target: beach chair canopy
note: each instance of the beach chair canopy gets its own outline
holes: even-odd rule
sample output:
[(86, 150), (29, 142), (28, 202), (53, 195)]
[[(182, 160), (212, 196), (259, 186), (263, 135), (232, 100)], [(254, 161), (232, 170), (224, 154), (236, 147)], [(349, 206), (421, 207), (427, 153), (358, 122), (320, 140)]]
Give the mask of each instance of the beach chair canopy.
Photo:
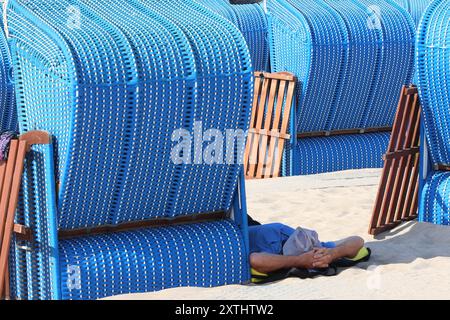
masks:
[(13, 130), (17, 130), (17, 114), (15, 100), (13, 78), (10, 52), (5, 33), (3, 30), (3, 22), (0, 18), (0, 24), (1, 28), (0, 33), (0, 131)]
[[(414, 69), (414, 49), (415, 27), (411, 16), (396, 3), (390, 0), (378, 0), (374, 1), (358, 0), (269, 0), (267, 4), (269, 13), (269, 32), (272, 71), (291, 71), (298, 77), (299, 83), (297, 114), (297, 131), (302, 137), (293, 149), (293, 166), (292, 171), (296, 174), (318, 173), (330, 170), (342, 170), (382, 166), (381, 155), (386, 150), (389, 137), (386, 132), (392, 125), (398, 100), (402, 86), (411, 82)], [(313, 138), (317, 132), (334, 133), (346, 133), (343, 137), (326, 140)], [(358, 137), (355, 133), (372, 132), (364, 137)], [(349, 147), (344, 151), (342, 145)]]
[[(423, 183), (420, 208), (420, 220), (428, 222), (449, 225), (450, 221), (449, 209), (450, 199), (448, 185), (450, 181), (450, 111), (449, 107), (450, 103), (450, 0), (437, 0), (430, 4), (424, 14), (420, 24), (417, 39), (418, 52), (417, 56), (419, 92), (423, 108), (424, 129), (425, 139), (422, 144), (423, 149), (423, 175), (426, 179)], [(426, 169), (431, 165), (430, 171)]]
[(410, 13), (416, 25), (417, 27), (427, 7), (432, 1), (433, 0), (394, 0)]
[(267, 18), (263, 8), (259, 1), (246, 2), (244, 1), (240, 3), (237, 0), (235, 4), (228, 0), (195, 0), (223, 16), (237, 26), (242, 33), (249, 47), (251, 57), (254, 70), (259, 71), (269, 71), (269, 49), (267, 31)]
[[(242, 171), (239, 159), (244, 147), (236, 143), (231, 150), (232, 163), (215, 162), (211, 163), (197, 162), (204, 154), (203, 132), (211, 129), (224, 133), (228, 130), (246, 130), (249, 122), (252, 94), (253, 72), (247, 44), (239, 30), (224, 18), (192, 0), (159, 1), (153, 0), (116, 2), (106, 1), (70, 0), (34, 1), (17, 0), (9, 2), (7, 13), (17, 88), (20, 131), (45, 130), (53, 135), (55, 153), (36, 147), (27, 159), (22, 201), (19, 205), (17, 220), (33, 226), (40, 245), (26, 252), (14, 246), (12, 254), (12, 295), (21, 299), (94, 299), (123, 293), (152, 291), (179, 286), (211, 286), (245, 282), (249, 277), (244, 225), (233, 221), (231, 214), (236, 202), (245, 207), (245, 200), (237, 188)], [(138, 222), (187, 217), (187, 223), (200, 214), (212, 221), (182, 225), (135, 229)], [(119, 232), (81, 235), (88, 228), (113, 228), (127, 223), (135, 227)], [(173, 154), (174, 146), (181, 141), (188, 144), (181, 153)], [(55, 174), (48, 173), (54, 161)], [(194, 134), (200, 126), (200, 139)], [(54, 209), (54, 222), (48, 212)]]

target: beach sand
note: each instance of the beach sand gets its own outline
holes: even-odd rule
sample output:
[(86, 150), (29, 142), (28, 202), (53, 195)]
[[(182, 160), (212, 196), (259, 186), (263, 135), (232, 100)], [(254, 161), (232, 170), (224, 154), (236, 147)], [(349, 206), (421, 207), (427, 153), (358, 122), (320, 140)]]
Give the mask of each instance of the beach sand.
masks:
[(317, 230), (322, 241), (336, 240), (351, 235), (359, 235), (365, 238), (373, 253), (371, 261), (350, 269), (343, 270), (337, 277), (320, 277), (315, 279), (303, 280), (293, 278), (262, 286), (249, 285), (245, 286), (237, 285), (214, 288), (180, 288), (151, 293), (120, 296), (111, 299), (192, 299), (197, 300), (217, 299), (221, 300), (308, 299), (450, 299), (450, 228), (415, 222), (406, 223), (395, 230), (374, 238), (367, 233), (380, 178), (381, 170), (370, 169), (309, 176), (247, 182), (247, 197), (249, 214), (262, 223), (281, 222), (295, 227), (301, 226)]

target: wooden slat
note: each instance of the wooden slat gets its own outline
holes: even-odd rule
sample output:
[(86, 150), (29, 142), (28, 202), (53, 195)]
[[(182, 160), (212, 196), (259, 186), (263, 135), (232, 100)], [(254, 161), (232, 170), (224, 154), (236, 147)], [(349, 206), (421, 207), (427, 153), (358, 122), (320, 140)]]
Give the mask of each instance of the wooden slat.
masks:
[[(273, 173), (273, 177), (279, 177), (281, 170), (281, 162), (284, 150), (285, 141), (279, 138), (278, 143), (277, 154), (275, 158), (275, 164)], [(291, 113), (292, 108), (285, 108), (280, 132), (282, 134), (286, 134), (288, 129)], [(291, 82), (288, 88), (286, 104), (288, 106), (292, 105), (295, 92), (295, 82)]]
[(8, 206), (13, 182), (13, 178), (19, 144), (18, 140), (14, 140), (11, 142), (8, 159), (6, 163), (6, 169), (4, 183), (2, 190), (0, 205), (0, 275), (0, 297), (4, 297), (6, 281), (6, 265), (8, 257), (9, 246), (6, 242), (8, 230), (7, 229), (7, 225), (9, 218), (7, 215), (8, 211)]
[[(371, 230), (375, 228), (380, 226), (380, 215), (382, 208), (383, 202), (385, 197), (385, 193), (384, 191), (391, 182), (392, 178), (390, 174), (391, 168), (393, 161), (392, 159), (387, 159), (385, 162), (382, 178), (380, 185), (380, 191), (383, 190), (383, 192), (379, 192), (377, 196), (375, 207), (372, 219)], [(394, 144), (396, 143), (396, 139), (398, 135), (398, 131), (401, 124), (401, 119), (403, 111), (405, 106), (406, 96), (403, 88), (401, 95), (396, 115), (394, 122), (394, 127), (388, 149), (388, 153), (394, 153)]]
[(182, 216), (174, 218), (160, 219), (154, 219), (124, 223), (117, 225), (105, 225), (97, 227), (71, 230), (59, 230), (58, 235), (59, 239), (64, 239), (76, 237), (108, 233), (132, 230), (142, 228), (157, 227), (198, 222), (214, 221), (223, 219), (227, 217), (227, 212), (212, 212), (210, 213), (206, 213), (187, 216)]
[[(397, 201), (401, 187), (401, 183), (403, 182), (405, 166), (405, 158), (400, 152), (405, 149), (405, 142), (407, 139), (405, 132), (412, 132), (407, 128), (410, 127), (409, 121), (412, 113), (410, 108), (409, 111), (407, 107), (411, 105), (411, 99), (417, 99), (417, 96), (408, 95), (406, 105), (403, 114), (401, 126), (399, 132), (399, 136), (395, 148), (396, 152), (399, 152), (399, 155), (397, 159), (393, 159), (394, 163), (392, 167), (394, 169), (392, 173), (394, 180), (393, 185), (388, 187), (388, 195), (386, 205), (387, 210), (383, 215), (386, 219), (387, 223), (390, 223), (394, 221), (394, 216), (398, 203)], [(406, 147), (412, 147), (411, 145)]]
[[(407, 140), (405, 144), (406, 148), (411, 148), (408, 150), (412, 150), (411, 154), (406, 155), (402, 155), (402, 170), (404, 174), (401, 183), (400, 187), (399, 192), (394, 198), (394, 199), (398, 197), (398, 203), (395, 214), (394, 220), (400, 220), (405, 217), (403, 217), (403, 211), (406, 197), (409, 190), (414, 184), (417, 179), (411, 180), (413, 173), (414, 167), (414, 160), (418, 155), (420, 151), (420, 147), (414, 147), (419, 145), (420, 137), (420, 109), (418, 101), (415, 102), (411, 111), (410, 127), (409, 127), (407, 136), (408, 136)], [(417, 100), (417, 95), (415, 97)]]
[[(20, 188), (24, 167), (24, 161), (28, 146), (26, 141), (20, 141), (18, 147), (17, 155), (14, 164), (14, 169), (12, 177), (10, 194), (6, 210), (6, 220), (4, 236), (3, 237), (0, 255), (0, 274), (5, 275), (5, 285), (6, 283), (6, 277), (7, 273), (9, 252), (10, 248), (14, 225), (15, 212), (17, 207)], [(0, 287), (0, 297), (4, 295), (5, 288)], [(5, 178), (8, 179), (8, 174)], [(8, 164), (10, 162), (8, 158)], [(1, 210), (4, 207), (0, 207)]]
[(0, 295), (0, 299), (4, 298), (5, 300), (9, 300), (11, 299), (10, 286), (10, 280), (9, 267), (8, 262), (7, 260), (7, 265), (5, 275), (5, 293), (4, 297), (1, 297)]
[(294, 75), (288, 72), (269, 73), (264, 72), (262, 75), (265, 79), (269, 79), (282, 80), (286, 81), (291, 82), (295, 81), (296, 79)]
[[(271, 131), (275, 131), (280, 132), (279, 126), (285, 97), (286, 92), (286, 81), (281, 81), (280, 86), (278, 93), (278, 97), (277, 102), (273, 124)], [(267, 159), (266, 169), (264, 173), (263, 173), (258, 177), (269, 178), (276, 174), (273, 172), (273, 168), (275, 153), (276, 152), (275, 148), (279, 140), (284, 141), (283, 139), (279, 139), (273, 136), (270, 140), (269, 151)]]
[[(270, 81), (270, 91), (268, 105), (267, 109), (265, 112), (265, 119), (263, 131), (268, 131), (272, 124), (272, 118), (274, 113), (275, 99), (276, 98), (279, 81), (278, 80)], [(256, 176), (261, 178), (264, 174), (264, 171), (266, 167), (267, 147), (269, 140), (269, 136), (266, 134), (261, 136), (261, 142), (259, 146), (259, 152), (257, 170)], [(285, 81), (280, 81), (280, 89), (285, 86)], [(271, 136), (270, 141), (274, 140)], [(269, 81), (266, 79), (267, 83)], [(269, 155), (270, 158), (270, 152)]]
[(342, 135), (357, 134), (373, 133), (382, 132), (390, 132), (392, 131), (392, 127), (372, 127), (374, 128), (360, 129), (347, 129), (328, 131), (319, 131), (313, 132), (299, 133), (297, 134), (297, 138), (302, 139), (302, 138), (325, 137)]
[[(279, 176), (281, 159), (286, 141), (291, 139), (291, 135), (287, 133), (295, 90), (296, 80), (295, 75), (285, 72), (271, 74), (267, 73), (255, 73), (256, 80), (256, 84), (251, 124), (248, 137), (244, 162), (245, 168), (246, 178), (250, 179), (257, 178), (267, 178)], [(262, 90), (258, 87), (262, 85)]]
[[(256, 112), (256, 116), (255, 128), (259, 129), (262, 128), (263, 121), (264, 117), (264, 112), (267, 101), (268, 92), (269, 92), (270, 81), (264, 79), (260, 98), (258, 104), (253, 108), (253, 112)], [(249, 164), (247, 170), (247, 175), (251, 176), (251, 177), (255, 176), (258, 162), (258, 154), (259, 154), (258, 150), (260, 143), (260, 134), (253, 134), (251, 139), (251, 143), (249, 157)]]
[[(254, 98), (253, 102), (251, 120), (250, 124), (250, 128), (254, 128), (256, 125), (256, 116), (258, 111), (259, 101), (260, 91), (261, 93), (262, 78), (257, 73), (256, 78), (254, 84)], [(248, 135), (246, 147), (244, 155), (244, 165), (245, 171), (246, 173), (249, 167), (250, 157), (251, 146), (252, 147), (255, 135), (254, 134), (249, 132), (249, 135)]]
[(419, 146), (420, 134), (420, 105), (417, 88), (404, 86), (402, 90), (389, 145), (387, 153), (384, 158), (385, 162), (379, 190), (376, 201), (369, 232), (374, 235), (394, 228), (403, 221), (407, 221), (417, 217), (417, 203), (419, 154), (420, 150)]

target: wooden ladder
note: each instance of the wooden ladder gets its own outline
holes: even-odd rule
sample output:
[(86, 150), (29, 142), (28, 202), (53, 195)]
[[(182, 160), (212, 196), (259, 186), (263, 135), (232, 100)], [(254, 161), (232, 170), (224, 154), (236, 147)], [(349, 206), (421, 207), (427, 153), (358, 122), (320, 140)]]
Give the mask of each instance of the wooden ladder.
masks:
[(376, 235), (394, 228), (403, 222), (413, 220), (417, 218), (418, 205), (420, 136), (420, 116), (421, 110), (419, 97), (417, 87), (413, 86), (403, 86), (388, 151), (384, 157), (385, 162), (379, 190), (369, 230), (369, 234)]
[(251, 121), (244, 159), (245, 174), (247, 179), (258, 179), (280, 177), (281, 163), (286, 141), (290, 140), (291, 136), (288, 132), (296, 84), (296, 78), (293, 74), (285, 72), (275, 73), (256, 72), (255, 75), (255, 81), (254, 98)]
[(38, 144), (50, 144), (51, 142), (49, 134), (42, 131), (32, 131), (21, 136), (17, 139), (11, 141), (7, 160), (0, 163), (0, 299), (10, 299), (8, 262), (10, 249), (13, 234), (23, 239), (29, 240), (32, 236), (31, 230), (23, 225), (14, 224), (15, 216), (24, 168), (24, 163), (26, 155), (31, 149), (32, 146)]

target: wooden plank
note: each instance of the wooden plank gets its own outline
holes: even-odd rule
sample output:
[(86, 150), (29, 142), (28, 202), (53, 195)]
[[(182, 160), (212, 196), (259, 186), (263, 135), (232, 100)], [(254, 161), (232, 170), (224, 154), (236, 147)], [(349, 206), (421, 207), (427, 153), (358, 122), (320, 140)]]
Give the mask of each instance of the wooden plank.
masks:
[[(287, 85), (286, 81), (281, 81), (280, 85), (275, 113), (272, 130), (270, 131), (275, 131), (280, 132), (279, 128), (283, 105), (285, 99), (286, 89), (286, 85)], [(267, 162), (266, 169), (264, 173), (264, 178), (271, 178), (273, 173), (273, 169), (275, 153), (276, 152), (275, 148), (277, 145), (277, 141), (281, 140), (284, 141), (284, 140), (274, 137), (273, 136), (270, 140), (269, 152)]]
[(215, 212), (199, 214), (188, 216), (182, 216), (174, 218), (154, 219), (124, 223), (117, 225), (105, 225), (97, 227), (77, 229), (73, 230), (60, 230), (58, 233), (58, 239), (64, 239), (82, 236), (86, 236), (131, 230), (143, 228), (178, 225), (181, 224), (190, 224), (194, 222), (202, 222), (220, 220), (225, 218), (228, 216), (226, 212), (220, 211), (222, 212)]
[(3, 248), (3, 243), (2, 241), (4, 236), (7, 216), (7, 206), (9, 202), (9, 199), (12, 186), (13, 175), (15, 167), (15, 162), (17, 155), (18, 146), (19, 142), (17, 140), (13, 140), (10, 146), (8, 162), (7, 160), (6, 165), (5, 177), (2, 190), (0, 201), (0, 243)]
[(292, 74), (288, 72), (267, 73), (266, 73), (266, 72), (262, 74), (263, 77), (267, 79), (283, 80), (289, 82), (296, 81), (296, 77)]
[(255, 76), (261, 80), (257, 84), (262, 86), (262, 89), (256, 88), (252, 113), (252, 119), (247, 142), (244, 162), (246, 177), (247, 179), (258, 178), (269, 178), (274, 175), (279, 176), (279, 170), (276, 169), (279, 157), (282, 156), (285, 141), (291, 139), (291, 135), (286, 133), (290, 119), (285, 119), (286, 115), (290, 118), (290, 113), (292, 108), (293, 96), (295, 92), (296, 79), (294, 75), (286, 72), (274, 73), (276, 74), (262, 73), (255, 73)]
[[(258, 110), (259, 102), (259, 98), (261, 89), (262, 81), (260, 76), (256, 74), (256, 77), (254, 85), (254, 98), (253, 102), (251, 120), (250, 124), (250, 128), (254, 128), (256, 124), (256, 118)], [(249, 167), (250, 157), (250, 153), (252, 146), (253, 145), (255, 136), (251, 133), (250, 132), (247, 139), (246, 150), (245, 148), (244, 159), (244, 166), (246, 174)]]
[(8, 207), (13, 181), (13, 177), (14, 173), (17, 154), (19, 144), (18, 140), (13, 140), (11, 142), (5, 175), (4, 184), (2, 191), (0, 203), (0, 242), (1, 246), (0, 255), (0, 297), (4, 297), (5, 283), (6, 273), (6, 263), (8, 258), (9, 246), (6, 242), (7, 238), (8, 238), (7, 233), (8, 233), (7, 226), (9, 218), (7, 215), (8, 211)]
[[(278, 85), (282, 87), (285, 81), (281, 81), (280, 84), (278, 80), (273, 80), (270, 84), (270, 91), (267, 110), (265, 112), (265, 120), (263, 130), (267, 132), (271, 131), (273, 113), (274, 113), (275, 100), (277, 96)], [(267, 157), (267, 147), (269, 140), (269, 135), (265, 134), (261, 136), (261, 142), (259, 146), (259, 155), (258, 160), (259, 158), (257, 169), (256, 178), (262, 178), (266, 167)], [(273, 139), (271, 136), (271, 141)], [(270, 158), (270, 152), (269, 155)]]
[[(249, 159), (249, 163), (247, 171), (247, 175), (251, 177), (255, 177), (256, 171), (256, 166), (258, 163), (258, 153), (260, 142), (260, 134), (254, 134), (252, 140), (250, 148)], [(263, 85), (261, 93), (261, 97), (259, 102), (255, 110), (257, 113), (256, 117), (255, 128), (260, 129), (262, 128), (265, 106), (267, 101), (267, 97), (269, 90), (270, 81), (263, 79)]]
[[(281, 163), (285, 145), (286, 141), (287, 140), (279, 138), (278, 143), (277, 154), (275, 158), (275, 164), (273, 172), (273, 177), (279, 177), (281, 170)], [(281, 128), (280, 133), (283, 134), (287, 134), (292, 108), (285, 108), (284, 111)], [(292, 106), (295, 92), (296, 81), (290, 83), (288, 88), (286, 102), (286, 106)]]
[[(412, 133), (411, 128), (411, 120), (414, 115), (414, 111), (409, 108), (410, 104), (414, 105), (418, 98), (415, 96), (408, 95), (407, 100), (407, 105), (404, 111), (402, 125), (401, 123), (400, 134), (396, 146), (396, 150), (399, 154), (398, 159), (399, 159), (396, 163), (396, 167), (397, 171), (395, 176), (395, 180), (392, 189), (392, 193), (390, 196), (391, 198), (388, 205), (387, 218), (387, 223), (394, 222), (395, 216), (395, 212), (397, 208), (398, 204), (396, 200), (398, 199), (402, 185), (402, 183), (404, 180), (406, 164), (405, 157), (400, 153), (406, 148), (411, 148)], [(409, 101), (413, 98), (413, 102)], [(409, 138), (409, 143), (407, 146), (408, 140)]]
[[(380, 184), (380, 192), (378, 192), (376, 200), (375, 207), (373, 214), (372, 221), (369, 232), (374, 229), (378, 227), (382, 224), (381, 218), (381, 214), (383, 203), (385, 200), (385, 191), (388, 185), (392, 183), (391, 167), (393, 163), (393, 160), (387, 159), (384, 165), (382, 176)], [(400, 99), (394, 122), (394, 125), (388, 149), (388, 152), (391, 153), (395, 151), (394, 146), (399, 133), (399, 128), (401, 124), (402, 117), (406, 99), (405, 90), (405, 86), (402, 90)]]
[[(398, 175), (399, 169), (399, 159), (393, 158), (389, 164), (388, 179), (381, 207), (380, 216), (378, 220), (377, 226), (382, 226), (390, 216), (391, 202), (393, 190), (397, 184)], [(403, 99), (401, 99), (401, 104), (399, 104), (399, 111), (397, 120), (393, 130), (392, 137), (389, 143), (389, 152), (395, 152), (401, 150), (401, 146), (403, 145), (404, 137), (403, 131), (407, 126), (407, 121), (408, 115), (406, 110), (410, 97), (406, 95), (406, 91), (404, 88), (403, 95)]]
[(399, 194), (399, 198), (395, 215), (395, 220), (399, 220), (407, 216), (403, 212), (404, 207), (407, 194), (410, 189), (415, 187), (418, 182), (417, 178), (413, 179), (414, 161), (420, 151), (420, 147), (414, 147), (419, 145), (420, 137), (420, 114), (421, 110), (418, 102), (416, 102), (411, 113), (410, 126), (408, 132), (408, 141), (406, 142), (406, 146), (409, 147), (412, 152), (407, 155), (401, 155), (405, 161), (406, 165), (404, 169), (404, 177), (401, 184), (401, 188)]
[(402, 222), (417, 218), (418, 193), (419, 155), (420, 149), (419, 145), (420, 137), (420, 104), (417, 87), (403, 87), (400, 99), (391, 138), (388, 149), (388, 153), (384, 157), (385, 163), (371, 223), (369, 229), (369, 233), (375, 235), (394, 228)]
[[(20, 141), (19, 144), (16, 159), (14, 163), (14, 170), (12, 178), (10, 196), (8, 200), (6, 222), (4, 235), (3, 237), (0, 255), (0, 274), (4, 274), (6, 279), (7, 270), (8, 266), (8, 260), (14, 225), (15, 212), (17, 207), (19, 194), (22, 178), (24, 167), (24, 163), (25, 157), (28, 147), (27, 141)], [(4, 292), (4, 288), (0, 287), (0, 296), (3, 296)], [(9, 158), (8, 161), (9, 164)]]
[(390, 132), (392, 131), (392, 127), (373, 127), (375, 128), (361, 129), (347, 129), (328, 131), (321, 131), (313, 132), (299, 133), (297, 134), (297, 138), (302, 139), (302, 138), (325, 137), (342, 135), (357, 134), (373, 133), (380, 132)]

